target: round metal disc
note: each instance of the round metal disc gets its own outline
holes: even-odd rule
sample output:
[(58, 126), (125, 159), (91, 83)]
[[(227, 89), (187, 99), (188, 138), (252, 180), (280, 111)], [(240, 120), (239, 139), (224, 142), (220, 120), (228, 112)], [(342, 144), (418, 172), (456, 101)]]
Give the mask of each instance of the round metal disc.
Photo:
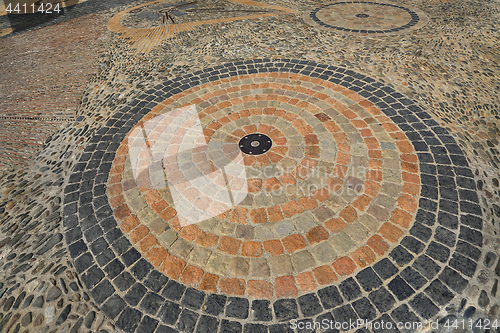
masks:
[(239, 142), (239, 146), (240, 150), (246, 154), (253, 155), (257, 155), (262, 154), (268, 151), (272, 146), (272, 141), (267, 135), (259, 133), (254, 133), (246, 136), (242, 138)]

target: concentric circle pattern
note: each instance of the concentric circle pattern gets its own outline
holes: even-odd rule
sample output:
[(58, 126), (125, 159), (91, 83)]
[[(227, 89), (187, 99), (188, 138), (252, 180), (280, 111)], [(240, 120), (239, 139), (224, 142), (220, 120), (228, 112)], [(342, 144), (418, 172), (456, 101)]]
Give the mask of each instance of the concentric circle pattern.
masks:
[(376, 36), (399, 33), (418, 29), (425, 25), (428, 21), (427, 15), (423, 12), (417, 9), (410, 9), (405, 7), (392, 4), (363, 1), (342, 2), (336, 2), (319, 7), (313, 10), (304, 17), (309, 24), (323, 29), (349, 33), (355, 33), (370, 36)]
[[(357, 268), (373, 263), (378, 255), (383, 256), (393, 243), (401, 237), (409, 226), (415, 212), (420, 182), (416, 155), (407, 137), (370, 102), (349, 89), (304, 75), (267, 73), (248, 78), (235, 76), (224, 82), (189, 89), (166, 100), (148, 114), (122, 143), (112, 169), (122, 171), (120, 176), (108, 181), (108, 195), (115, 207), (115, 216), (122, 221), (121, 228), (148, 258), (156, 257), (155, 265), (169, 277), (204, 290), (269, 298), (291, 296), (337, 280), (339, 276), (349, 275)], [(243, 141), (252, 141), (263, 132), (278, 140), (284, 138), (288, 149), (270, 151), (268, 155), (247, 158), (237, 151)], [(157, 184), (152, 157), (163, 141), (160, 150), (165, 150), (163, 167), (167, 184)], [(137, 138), (143, 140), (145, 129), (147, 133), (136, 168), (134, 152)], [(152, 241), (162, 246), (162, 250), (148, 247)], [(169, 133), (172, 126), (175, 131), (171, 137), (158, 133)], [(127, 191), (115, 192), (124, 183)], [(136, 216), (140, 217), (141, 226), (136, 226)], [(175, 122), (182, 118), (183, 126)], [(281, 280), (287, 283), (280, 289)], [(334, 141), (336, 148), (328, 146)]]
[[(411, 100), (368, 77), (340, 68), (306, 61), (264, 59), (229, 64), (190, 74), (157, 86), (117, 113), (88, 145), (66, 189), (65, 212), (66, 239), (82, 280), (104, 312), (109, 312), (122, 330), (135, 331), (140, 318), (158, 317), (164, 323), (182, 331), (177, 318), (188, 315), (201, 323), (246, 321), (252, 307), (251, 320), (264, 325), (270, 320), (285, 321), (292, 319), (384, 319), (403, 313), (421, 320), (431, 318), (458, 293), (462, 291), (475, 270), (477, 246), (481, 246), (481, 215), (471, 171), (462, 152), (451, 136)], [(269, 137), (273, 146), (258, 156), (240, 151), (242, 139), (254, 148), (263, 145), (254, 136)], [(217, 310), (225, 302), (248, 308), (245, 316)], [(425, 291), (435, 287), (451, 297), (436, 298)], [(134, 292), (151, 295), (138, 305)], [(88, 192), (93, 194), (93, 203), (75, 199), (86, 197)], [(149, 306), (153, 296), (158, 306)], [(362, 290), (369, 293), (368, 298), (362, 296)]]

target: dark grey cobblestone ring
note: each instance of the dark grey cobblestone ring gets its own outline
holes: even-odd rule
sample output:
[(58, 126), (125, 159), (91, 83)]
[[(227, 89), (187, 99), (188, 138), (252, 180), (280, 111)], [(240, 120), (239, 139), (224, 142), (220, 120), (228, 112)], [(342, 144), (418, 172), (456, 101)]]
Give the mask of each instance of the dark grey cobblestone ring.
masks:
[(309, 24), (321, 30), (342, 33), (361, 35), (371, 37), (377, 37), (390, 35), (407, 33), (421, 28), (428, 23), (429, 19), (426, 13), (417, 8), (408, 8), (403, 6), (387, 3), (380, 3), (368, 1), (340, 1), (324, 5), (313, 9), (302, 17)]
[[(333, 29), (348, 32), (355, 32), (375, 34), (378, 33), (387, 33), (398, 32), (402, 30), (407, 29), (416, 25), (420, 21), (419, 16), (415, 12), (410, 9), (401, 6), (390, 4), (372, 2), (362, 1), (354, 1), (352, 2), (338, 2), (322, 6), (313, 10), (310, 14), (311, 19), (320, 25)], [(320, 10), (341, 4), (345, 4), (350, 3), (371, 4), (381, 6), (385, 6), (397, 8), (406, 11), (411, 17), (410, 21), (404, 25), (399, 26), (391, 29), (381, 30), (372, 30), (352, 29), (344, 27), (335, 26), (324, 22), (319, 19), (316, 15)], [(364, 15), (362, 14), (356, 14), (359, 15)]]
[[(468, 281), (475, 273), (482, 243), (482, 214), (472, 173), (464, 154), (450, 134), (410, 99), (371, 78), (343, 68), (297, 59), (257, 59), (227, 64), (185, 75), (163, 83), (148, 91), (120, 110), (92, 138), (74, 169), (65, 192), (63, 228), (66, 241), (80, 278), (95, 302), (107, 316), (115, 320), (117, 327), (127, 332), (149, 333), (186, 332), (293, 332), (288, 321), (295, 319), (306, 322), (328, 320), (347, 322), (359, 319), (390, 322), (424, 321), (432, 318), (468, 285)], [(421, 180), (421, 190), (417, 213), (409, 232), (387, 256), (359, 271), (356, 275), (298, 297), (272, 300), (229, 296), (195, 289), (168, 278), (153, 267), (131, 243), (118, 226), (106, 192), (106, 185), (116, 151), (130, 130), (157, 104), (176, 94), (201, 84), (235, 76), (269, 72), (294, 73), (331, 82), (354, 91), (373, 103), (407, 135), (417, 153)], [(362, 328), (357, 332), (368, 332)]]

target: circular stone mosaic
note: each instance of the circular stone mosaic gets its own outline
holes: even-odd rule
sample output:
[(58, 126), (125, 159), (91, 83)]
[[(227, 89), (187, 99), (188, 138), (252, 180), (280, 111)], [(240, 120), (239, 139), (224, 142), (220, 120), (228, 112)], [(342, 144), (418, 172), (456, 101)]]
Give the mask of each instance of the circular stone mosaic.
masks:
[[(266, 322), (313, 318), (346, 321), (359, 319), (403, 321), (429, 319), (467, 286), (467, 279), (474, 274), (482, 243), (482, 221), (472, 173), (456, 141), (411, 100), (370, 78), (345, 69), (307, 61), (262, 59), (229, 64), (189, 74), (153, 88), (115, 114), (90, 142), (65, 190), (64, 226), (68, 245), (82, 280), (104, 312), (117, 321), (117, 326), (127, 331), (141, 330), (142, 323), (156, 317), (164, 324), (185, 331), (186, 316), (191, 316), (193, 325), (211, 324), (214, 331), (241, 331), (247, 318), (266, 326)], [(270, 138), (271, 148), (255, 156), (242, 152), (240, 145), (247, 138), (251, 148), (255, 135)]]
[(108, 29), (121, 34), (121, 38), (126, 38), (137, 52), (149, 52), (156, 46), (160, 45), (163, 41), (172, 38), (181, 33), (193, 30), (205, 25), (210, 25), (235, 21), (270, 17), (278, 15), (295, 14), (295, 10), (275, 5), (271, 5), (251, 0), (228, 0), (222, 1), (206, 0), (202, 2), (195, 1), (189, 2), (181, 2), (169, 0), (156, 0), (154, 1), (140, 4), (120, 12), (113, 16), (108, 23)]
[(428, 21), (427, 15), (419, 9), (410, 9), (400, 6), (391, 4), (362, 1), (354, 1), (352, 2), (335, 2), (315, 9), (304, 16), (305, 20), (310, 24), (316, 27), (327, 30), (334, 30), (339, 32), (354, 33), (370, 36), (382, 35), (400, 33), (418, 29), (425, 25)]

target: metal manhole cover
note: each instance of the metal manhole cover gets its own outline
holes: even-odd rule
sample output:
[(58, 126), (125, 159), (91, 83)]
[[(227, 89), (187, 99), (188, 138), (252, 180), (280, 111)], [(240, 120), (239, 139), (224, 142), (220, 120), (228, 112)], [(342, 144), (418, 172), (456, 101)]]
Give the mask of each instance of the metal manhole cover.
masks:
[(246, 136), (242, 138), (239, 142), (239, 147), (241, 151), (247, 154), (254, 155), (258, 155), (264, 153), (270, 149), (272, 145), (272, 141), (267, 135), (258, 133), (254, 133)]

